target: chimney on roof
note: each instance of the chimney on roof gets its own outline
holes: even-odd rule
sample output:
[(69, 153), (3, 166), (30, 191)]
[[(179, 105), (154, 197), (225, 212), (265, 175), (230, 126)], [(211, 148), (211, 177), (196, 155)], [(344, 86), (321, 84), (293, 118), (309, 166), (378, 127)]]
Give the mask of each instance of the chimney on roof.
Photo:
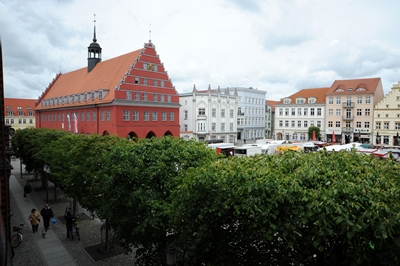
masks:
[(101, 62), (101, 53), (102, 49), (98, 43), (97, 44), (96, 33), (96, 28), (95, 24), (96, 20), (94, 20), (94, 33), (93, 42), (89, 45), (88, 50), (88, 72), (91, 72), (94, 67), (95, 67), (97, 63)]

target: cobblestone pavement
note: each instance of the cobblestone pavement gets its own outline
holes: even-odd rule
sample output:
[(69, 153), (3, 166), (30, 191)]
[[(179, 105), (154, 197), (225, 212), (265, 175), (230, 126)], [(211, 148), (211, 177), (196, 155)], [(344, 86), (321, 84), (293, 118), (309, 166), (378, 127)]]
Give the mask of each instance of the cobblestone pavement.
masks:
[[(66, 249), (73, 258), (75, 263), (80, 266), (102, 265), (106, 266), (113, 265), (117, 266), (134, 265), (134, 254), (121, 254), (96, 262), (91, 258), (84, 248), (98, 244), (102, 242), (101, 231), (101, 222), (97, 219), (90, 219), (78, 221), (80, 229), (81, 240), (79, 242), (76, 238), (73, 240), (67, 239), (65, 225), (58, 220), (57, 224), (51, 225), (49, 230), (54, 230), (54, 231)], [(47, 265), (39, 249), (31, 231), (31, 226), (26, 224), (22, 233), (24, 237), (22, 244), (18, 247), (14, 249), (15, 255), (13, 262), (13, 266), (22, 266), (33, 265), (38, 266)], [(42, 183), (38, 180), (34, 180), (33, 175), (24, 173), (21, 178), (19, 159), (11, 162), (13, 166), (12, 175), (14, 175), (23, 187), (29, 179), (33, 190), (31, 199), (39, 212), (43, 208), (46, 198), (46, 194), (45, 190), (40, 188)], [(67, 200), (61, 191), (57, 189), (57, 201), (54, 200), (54, 188), (49, 181), (49, 204), (57, 218), (64, 215)], [(12, 225), (18, 225), (30, 213), (22, 213), (17, 205), (17, 201), (24, 201), (23, 195), (11, 195), (11, 208), (13, 215), (11, 218)], [(77, 212), (91, 215), (84, 209), (79, 207)], [(43, 231), (43, 222), (39, 226), (39, 232)]]

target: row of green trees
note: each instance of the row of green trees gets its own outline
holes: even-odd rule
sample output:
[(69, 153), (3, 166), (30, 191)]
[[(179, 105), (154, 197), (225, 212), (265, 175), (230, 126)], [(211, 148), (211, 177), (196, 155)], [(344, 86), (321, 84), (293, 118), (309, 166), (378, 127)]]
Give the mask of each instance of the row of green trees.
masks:
[(30, 169), (41, 171), (44, 163), (50, 165), (52, 175), (64, 184), (66, 194), (75, 199), (84, 207), (94, 212), (114, 230), (113, 238), (129, 252), (135, 247), (139, 265), (159, 265), (165, 263), (165, 252), (168, 247), (176, 247), (179, 261), (188, 265), (400, 265), (400, 166), (392, 160), (383, 161), (355, 152), (322, 152), (305, 154), (288, 152), (278, 156), (231, 157), (221, 158), (201, 143), (172, 137), (141, 139), (135, 142), (111, 136), (86, 136), (41, 129), (26, 129), (17, 132), (13, 140), (13, 146), (18, 156)]

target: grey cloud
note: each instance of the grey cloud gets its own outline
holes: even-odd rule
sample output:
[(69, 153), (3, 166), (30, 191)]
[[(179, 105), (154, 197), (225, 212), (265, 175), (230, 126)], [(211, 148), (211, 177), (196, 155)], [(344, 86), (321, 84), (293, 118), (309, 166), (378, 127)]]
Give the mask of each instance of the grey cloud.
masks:
[(349, 59), (351, 56), (348, 51), (340, 51), (332, 54), (329, 58), (325, 59), (327, 63), (325, 69), (335, 71), (340, 76), (344, 78), (367, 77), (378, 76), (382, 70), (383, 71), (387, 69), (392, 70), (400, 70), (400, 62), (398, 59), (400, 55), (395, 53), (396, 52), (388, 51), (375, 45), (369, 45), (361, 48), (358, 54), (355, 58)]

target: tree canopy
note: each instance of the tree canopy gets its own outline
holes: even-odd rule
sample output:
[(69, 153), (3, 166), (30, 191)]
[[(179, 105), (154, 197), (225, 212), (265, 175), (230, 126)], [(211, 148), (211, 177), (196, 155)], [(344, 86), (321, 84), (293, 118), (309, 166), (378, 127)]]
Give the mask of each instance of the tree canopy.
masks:
[(287, 152), (280, 156), (263, 156), (236, 158), (215, 162), (205, 167), (189, 170), (181, 179), (181, 183), (173, 193), (171, 213), (175, 228), (178, 233), (177, 246), (181, 247), (183, 260), (190, 265), (327, 265), (398, 265), (400, 253), (400, 234), (399, 221), (400, 217), (399, 166), (392, 161), (383, 161), (354, 152), (324, 152), (304, 154)]
[(50, 166), (52, 174), (57, 180), (61, 181), (64, 192), (70, 197), (79, 201), (80, 205), (92, 212), (94, 212), (108, 200), (104, 196), (104, 190), (108, 189), (107, 185), (107, 180), (102, 179), (103, 175), (100, 175), (104, 162), (103, 155), (113, 148), (113, 146), (120, 142), (126, 142), (128, 141), (117, 136), (80, 135), (69, 134), (46, 146), (43, 150), (43, 157)]
[(103, 216), (109, 218), (116, 237), (126, 249), (138, 248), (137, 252), (139, 259), (138, 263), (149, 265), (160, 265), (164, 260), (166, 247), (173, 242), (174, 234), (171, 230), (169, 214), (170, 215), (169, 207), (171, 203), (169, 196), (176, 186), (177, 176), (185, 173), (188, 169), (195, 168), (208, 164), (215, 160), (217, 156), (214, 150), (206, 148), (204, 144), (193, 140), (187, 141), (178, 138), (168, 137), (161, 138), (141, 139), (137, 142), (122, 143), (115, 145), (111, 152), (105, 154), (105, 161), (102, 173), (110, 183), (108, 185), (109, 189), (106, 197), (108, 201), (97, 211)]
[(159, 265), (165, 262), (165, 252), (168, 246), (176, 246), (181, 264), (196, 265), (399, 265), (400, 247), (400, 192), (399, 188), (400, 165), (391, 159), (381, 160), (355, 151), (304, 153), (285, 152), (281, 155), (259, 155), (252, 157), (234, 157), (222, 158), (202, 143), (170, 137), (143, 139), (129, 141), (118, 137), (93, 135), (87, 136), (41, 129), (17, 131), (13, 139), (13, 145), (17, 155), (27, 165), (27, 169), (42, 169), (44, 163), (50, 165), (52, 175), (63, 183), (66, 193), (80, 202), (82, 206), (96, 213), (100, 219), (106, 219), (113, 230), (115, 239), (128, 251), (136, 249), (137, 265)]

